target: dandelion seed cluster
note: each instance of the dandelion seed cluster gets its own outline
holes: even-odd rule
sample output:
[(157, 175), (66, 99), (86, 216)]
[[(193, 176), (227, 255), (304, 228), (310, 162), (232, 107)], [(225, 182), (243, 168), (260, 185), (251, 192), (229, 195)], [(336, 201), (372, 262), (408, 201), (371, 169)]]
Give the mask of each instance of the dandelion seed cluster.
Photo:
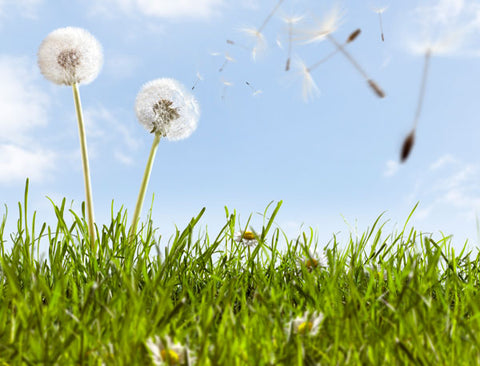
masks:
[(149, 82), (144, 85), (137, 96), (135, 106), (136, 114), (139, 121), (149, 132), (159, 134), (169, 140), (178, 140), (186, 138), (191, 135), (197, 126), (200, 112), (199, 106), (194, 96), (185, 89), (178, 81), (168, 78), (161, 78)]
[(84, 29), (72, 27), (67, 27), (58, 29), (50, 33), (43, 41), (40, 46), (38, 53), (38, 64), (41, 72), (45, 78), (59, 85), (87, 84), (93, 81), (98, 75), (103, 64), (103, 57), (102, 48), (100, 44), (94, 36)]

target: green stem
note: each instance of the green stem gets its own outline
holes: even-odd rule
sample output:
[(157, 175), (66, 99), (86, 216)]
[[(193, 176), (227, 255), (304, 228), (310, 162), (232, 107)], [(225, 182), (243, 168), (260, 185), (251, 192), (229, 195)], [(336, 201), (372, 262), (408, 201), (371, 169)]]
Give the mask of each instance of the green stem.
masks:
[(130, 237), (136, 233), (137, 226), (142, 208), (152, 168), (158, 146), (160, 141), (161, 135), (156, 133), (151, 147), (149, 156), (143, 177), (133, 217), (132, 224), (130, 231)]
[(92, 192), (90, 178), (89, 163), (88, 158), (86, 137), (81, 104), (79, 92), (77, 83), (72, 84), (73, 94), (77, 118), (78, 124), (80, 142), (82, 159), (84, 179), (86, 200), (87, 209), (88, 225), (90, 244), (93, 250), (96, 251), (95, 238), (94, 215)]

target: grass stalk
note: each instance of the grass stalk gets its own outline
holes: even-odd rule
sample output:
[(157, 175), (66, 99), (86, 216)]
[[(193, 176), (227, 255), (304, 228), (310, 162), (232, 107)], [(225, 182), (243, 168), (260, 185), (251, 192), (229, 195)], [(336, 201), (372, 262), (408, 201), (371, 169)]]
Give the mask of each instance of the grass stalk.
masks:
[(95, 236), (94, 217), (94, 213), (92, 193), (89, 164), (86, 138), (84, 122), (79, 91), (77, 83), (72, 84), (73, 94), (77, 118), (81, 151), (84, 180), (87, 211), (88, 227), (90, 243), (95, 252)]
[(130, 236), (135, 235), (137, 226), (141, 212), (144, 200), (154, 161), (157, 149), (161, 138), (160, 134), (155, 134), (155, 136), (151, 148), (147, 163), (140, 188), (134, 213), (130, 230)]

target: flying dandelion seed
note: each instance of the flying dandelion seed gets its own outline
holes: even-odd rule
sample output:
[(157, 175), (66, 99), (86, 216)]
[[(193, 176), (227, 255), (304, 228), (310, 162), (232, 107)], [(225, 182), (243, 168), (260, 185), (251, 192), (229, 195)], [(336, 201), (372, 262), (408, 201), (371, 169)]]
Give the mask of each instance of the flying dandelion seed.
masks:
[(349, 52), (346, 51), (344, 47), (340, 44), (329, 34), (327, 34), (327, 37), (337, 48), (350, 62), (354, 67), (362, 76), (367, 82), (369, 86), (375, 93), (379, 98), (385, 98), (385, 93), (376, 82), (372, 80), (364, 70), (352, 56)]
[(195, 80), (193, 85), (191, 89), (194, 90), (199, 82), (202, 81), (203, 81), (203, 77), (198, 71), (196, 74), (196, 80)]
[(384, 41), (384, 32), (383, 27), (382, 14), (386, 11), (388, 7), (386, 6), (384, 7), (378, 8), (374, 8), (373, 11), (378, 14), (379, 19), (379, 23), (381, 35), (381, 39), (383, 43)]
[(295, 59), (294, 63), (295, 67), (298, 71), (296, 72), (300, 75), (302, 82), (302, 96), (304, 101), (307, 102), (315, 97), (319, 95), (319, 90), (311, 74), (309, 69), (301, 59)]
[(250, 52), (250, 48), (244, 45), (229, 39), (228, 40), (227, 38), (226, 43), (230, 45), (239, 47), (249, 52)]
[(285, 71), (289, 71), (290, 69), (291, 56), (293, 39), (293, 29), (294, 25), (300, 22), (305, 17), (302, 15), (293, 15), (295, 16), (290, 16), (282, 17), (282, 20), (287, 24), (288, 30), (288, 43), (287, 58), (286, 62)]
[(275, 7), (272, 10), (265, 19), (259, 28), (255, 28), (251, 27), (241, 28), (240, 31), (244, 33), (248, 36), (253, 38), (255, 41), (255, 46), (251, 49), (252, 59), (256, 60), (258, 54), (265, 50), (267, 45), (265, 37), (262, 32), (271, 19), (278, 9), (284, 0), (279, 0)]
[[(337, 54), (340, 50), (341, 49), (337, 48), (336, 49), (326, 56), (308, 68), (309, 73), (310, 72), (319, 66), (327, 61), (332, 57)], [(361, 29), (357, 29), (351, 33), (343, 45), (342, 44), (343, 47), (357, 39), (361, 32)]]
[(256, 89), (252, 86), (252, 84), (247, 81), (245, 82), (247, 86), (249, 86), (252, 91), (252, 96), (256, 96), (262, 93), (262, 90)]
[(233, 85), (233, 83), (222, 79), (222, 81), (221, 81), (223, 85), (221, 100), (225, 100), (228, 87), (234, 86)]
[(221, 72), (223, 71), (229, 62), (235, 62), (235, 59), (232, 57), (227, 53), (225, 53), (225, 58), (224, 62), (221, 66), (218, 71)]
[(327, 35), (331, 34), (337, 30), (341, 24), (344, 14), (337, 5), (332, 7), (325, 17), (312, 28), (302, 30), (298, 32), (298, 36), (294, 40), (300, 41), (306, 44), (317, 42), (320, 42), (326, 39)]
[(424, 64), (421, 82), (419, 95), (417, 104), (417, 108), (415, 113), (413, 125), (411, 132), (406, 137), (402, 146), (400, 159), (402, 163), (407, 159), (410, 153), (414, 143), (415, 138), (415, 134), (418, 124), (423, 105), (426, 87), (428, 73), (431, 56), (431, 52), (429, 48), (425, 53)]

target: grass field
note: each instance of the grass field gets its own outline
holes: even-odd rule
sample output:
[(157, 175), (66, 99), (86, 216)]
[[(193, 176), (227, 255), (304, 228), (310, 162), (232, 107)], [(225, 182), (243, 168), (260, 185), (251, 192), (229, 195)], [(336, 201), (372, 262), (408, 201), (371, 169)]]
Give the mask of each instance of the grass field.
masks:
[[(480, 364), (480, 354), (477, 336), (480, 330), (479, 255), (464, 250), (456, 255), (448, 238), (437, 241), (412, 230), (391, 234), (382, 233), (382, 217), (357, 240), (339, 244), (334, 236), (329, 243), (317, 243), (313, 230), (303, 233), (296, 239), (288, 239), (272, 224), (281, 204), (267, 208), (265, 224), (253, 234), (256, 245), (247, 245), (234, 239), (238, 228), (235, 213), (226, 212), (227, 221), (220, 233), (199, 235), (196, 229), (203, 210), (168, 242), (159, 238), (150, 219), (134, 238), (129, 238), (126, 211), (112, 213), (111, 224), (97, 229), (97, 251), (91, 249), (85, 215), (66, 210), (65, 203), (54, 207), (58, 221), (56, 227), (35, 224), (35, 216), (27, 213), (26, 197), (19, 209), (17, 231), (12, 234), (4, 232), (6, 215), (0, 228), (0, 258), (2, 289), (0, 300), (0, 365), (138, 365), (161, 364), (222, 365), (291, 365), (384, 364), (447, 365)], [(49, 249), (44, 257), (39, 250), (41, 245)], [(5, 249), (8, 236), (14, 248)]]

